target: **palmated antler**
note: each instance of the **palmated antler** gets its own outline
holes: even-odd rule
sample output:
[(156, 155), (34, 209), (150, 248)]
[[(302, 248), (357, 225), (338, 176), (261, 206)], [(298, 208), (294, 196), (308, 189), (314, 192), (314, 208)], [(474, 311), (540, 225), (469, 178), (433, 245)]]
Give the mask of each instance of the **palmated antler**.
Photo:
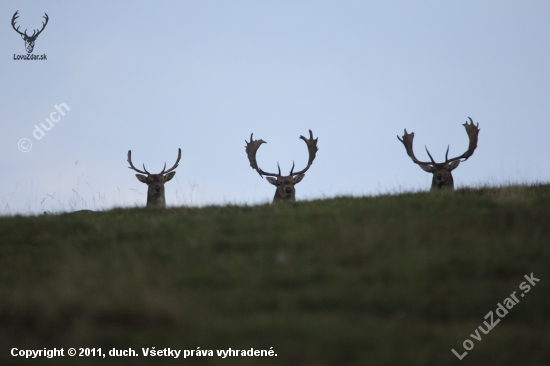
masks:
[(428, 151), (428, 154), (432, 161), (432, 163), (419, 161), (415, 156), (413, 150), (413, 146), (414, 132), (410, 133), (411, 134), (407, 133), (406, 128), (404, 131), (404, 135), (402, 139), (398, 136), (397, 137), (403, 144), (405, 146), (408, 156), (412, 159), (414, 163), (421, 165), (424, 165), (435, 164)]
[(281, 176), (280, 169), (278, 174), (266, 172), (260, 169), (257, 163), (256, 158), (256, 153), (259, 148), (262, 144), (267, 142), (261, 139), (257, 140), (253, 140), (253, 133), (251, 133), (250, 142), (245, 140), (246, 145), (245, 147), (246, 151), (251, 167), (257, 171), (259, 175), (263, 178), (263, 175), (277, 177)]
[[(254, 169), (263, 177), (263, 175), (269, 176), (280, 177), (281, 175), (279, 164), (278, 165), (278, 174), (266, 172), (259, 168), (256, 159), (256, 153), (259, 148), (265, 141), (261, 139), (257, 140), (253, 140), (253, 134), (251, 134), (250, 141), (251, 142), (245, 141), (247, 145), (245, 146), (248, 157), (250, 164), (250, 166)], [(312, 131), (309, 129), (310, 137), (311, 138), (307, 139), (303, 136), (299, 138), (305, 141), (308, 148), (309, 153), (309, 157), (307, 166), (302, 170), (298, 172), (293, 172), (294, 166), (294, 162), (291, 170), (289, 175), (294, 176), (305, 173), (310, 167), (312, 163), (316, 156), (316, 152), (318, 151), (317, 142), (319, 138), (313, 139)]]
[(294, 165), (294, 161), (292, 168), (289, 175), (293, 176), (305, 173), (310, 167), (312, 163), (316, 156), (316, 152), (318, 151), (317, 143), (318, 139), (319, 138), (313, 139), (312, 131), (310, 130), (309, 130), (310, 138), (308, 139), (301, 135), (300, 139), (304, 140), (308, 148), (309, 156), (308, 163), (306, 167), (302, 170), (298, 172), (293, 173)]
[[(463, 154), (457, 157), (450, 159), (448, 159), (449, 146), (448, 146), (445, 157), (445, 164), (454, 161), (462, 159), (466, 160), (472, 155), (477, 146), (478, 136), (480, 129), (478, 128), (479, 124), (474, 125), (473, 120), (469, 117), (470, 121), (469, 125), (467, 121), (464, 125), (469, 138), (469, 146), (467, 151)], [(431, 162), (423, 162), (418, 160), (415, 156), (413, 150), (413, 146), (414, 132), (409, 134), (405, 129), (403, 138), (397, 137), (403, 144), (405, 146), (407, 153), (414, 163), (421, 165), (425, 165), (436, 164), (436, 163), (426, 147), (426, 150), (430, 158)]]
[[(174, 166), (166, 171), (165, 172), (166, 166), (166, 162), (165, 162), (163, 170), (159, 173), (157, 174), (165, 174), (170, 172), (177, 168), (179, 164), (179, 162), (181, 158), (181, 148), (179, 148), (178, 151), (178, 157)], [(129, 168), (134, 170), (140, 173), (149, 175), (152, 174), (148, 172), (143, 163), (143, 167), (144, 171), (138, 170), (140, 169), (135, 168), (131, 160), (131, 150), (129, 150), (128, 153), (128, 158), (127, 160), (130, 165), (130, 167)]]
[(461, 159), (467, 160), (471, 156), (472, 156), (476, 148), (477, 148), (478, 136), (480, 129), (478, 128), (479, 124), (474, 125), (473, 121), (469, 116), (470, 123), (469, 125), (467, 120), (463, 125), (465, 128), (469, 138), (469, 146), (466, 152), (459, 156), (448, 160), (447, 156), (449, 148), (447, 149), (446, 158), (446, 163), (454, 161)]

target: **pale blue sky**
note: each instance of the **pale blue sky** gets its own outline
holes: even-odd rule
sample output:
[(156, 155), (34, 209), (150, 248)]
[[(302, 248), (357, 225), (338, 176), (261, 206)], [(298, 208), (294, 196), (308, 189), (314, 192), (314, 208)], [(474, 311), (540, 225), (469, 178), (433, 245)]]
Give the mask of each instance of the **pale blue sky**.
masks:
[[(0, 2), (0, 48), (2, 131), (0, 138), (0, 214), (146, 205), (146, 186), (138, 181), (126, 162), (126, 153), (131, 148), (135, 166), (145, 163), (149, 171), (160, 171), (165, 161), (173, 165), (180, 147), (183, 155), (174, 180), (166, 184), (167, 205), (255, 203), (271, 201), (275, 188), (250, 168), (243, 146), (251, 134), (266, 141), (257, 154), (262, 169), (275, 172), (277, 161), (287, 173), (294, 159), (299, 170), (307, 163), (307, 147), (298, 137), (311, 129), (319, 140), (317, 157), (303, 181), (296, 186), (298, 199), (383, 193), (404, 190), (429, 189), (431, 176), (413, 164), (395, 135), (415, 131), (415, 149), (418, 159), (427, 160), (424, 145), (441, 161), (449, 143), (451, 156), (461, 155), (469, 144), (463, 125), (469, 115), (480, 125), (479, 146), (473, 156), (453, 171), (456, 186), (550, 181), (550, 1), (232, 1), (5, 1)], [(39, 28), (45, 11), (50, 21), (37, 40), (33, 54), (47, 54), (47, 61), (15, 61), (14, 54), (26, 54), (23, 39), (11, 28), (11, 17), (19, 9), (21, 30)], [(31, 136), (35, 125), (42, 123), (62, 102), (71, 108), (40, 141)], [(28, 137), (34, 146), (27, 153), (18, 150), (18, 141)]]

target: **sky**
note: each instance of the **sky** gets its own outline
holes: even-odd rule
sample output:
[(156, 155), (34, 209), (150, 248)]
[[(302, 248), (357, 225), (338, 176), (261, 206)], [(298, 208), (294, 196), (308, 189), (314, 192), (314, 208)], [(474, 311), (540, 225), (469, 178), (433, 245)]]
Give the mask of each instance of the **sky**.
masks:
[[(453, 172), (455, 187), (550, 182), (550, 1), (351, 1), (339, 0), (245, 1), (5, 1), (0, 2), (1, 133), (0, 138), (0, 215), (35, 214), (86, 209), (99, 210), (146, 205), (147, 186), (138, 181), (126, 160), (130, 149), (134, 165), (155, 173), (176, 161), (178, 147), (183, 153), (174, 178), (165, 185), (167, 206), (189, 206), (270, 203), (276, 189), (250, 167), (244, 147), (251, 134), (266, 141), (257, 152), (258, 165), (265, 171), (276, 171), (278, 162), (286, 175), (295, 160), (297, 169), (305, 168), (309, 153), (300, 135), (308, 136), (309, 128), (318, 140), (319, 153), (303, 180), (296, 187), (296, 199), (307, 200), (345, 195), (373, 195), (430, 189), (432, 176), (413, 163), (396, 137), (406, 131), (415, 133), (415, 153), (419, 160), (429, 160), (423, 146), (427, 146), (437, 162), (443, 161), (448, 144), (451, 158), (463, 154), (469, 145), (463, 124), (470, 117), (481, 127), (477, 151)], [(46, 55), (46, 60), (13, 59), (27, 54), (23, 40), (12, 27), (11, 19), (18, 10), (20, 31), (40, 29), (46, 12), (49, 22), (36, 40), (32, 55)], [(41, 135), (32, 131), (52, 115), (59, 121)]]

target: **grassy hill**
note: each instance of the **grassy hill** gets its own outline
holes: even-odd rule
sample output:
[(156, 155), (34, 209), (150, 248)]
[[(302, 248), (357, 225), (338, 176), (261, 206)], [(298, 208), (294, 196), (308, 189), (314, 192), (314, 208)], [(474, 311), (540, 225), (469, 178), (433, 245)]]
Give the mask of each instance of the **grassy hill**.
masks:
[[(120, 209), (107, 212), (0, 218), (0, 364), (44, 365), (105, 364), (286, 365), (550, 365), (550, 185), (468, 189), (442, 193), (412, 193), (359, 198), (341, 198), (276, 205), (165, 209)], [(138, 351), (139, 357), (66, 357), (35, 360), (9, 356), (13, 346), (22, 349), (66, 348), (100, 348), (104, 354), (113, 348)], [(231, 356), (218, 358), (216, 350), (271, 350), (278, 355), (270, 357)], [(183, 350), (178, 360), (167, 357), (143, 357), (142, 348)], [(518, 301), (501, 320), (495, 310), (514, 292)], [(487, 334), (475, 329), (491, 320), (483, 318), (491, 311), (500, 322)], [(198, 350), (213, 350), (213, 357), (193, 356), (183, 359), (184, 350)], [(519, 287), (530, 274), (540, 280), (526, 292)], [(473, 347), (460, 362), (451, 349), (462, 355), (467, 347)]]

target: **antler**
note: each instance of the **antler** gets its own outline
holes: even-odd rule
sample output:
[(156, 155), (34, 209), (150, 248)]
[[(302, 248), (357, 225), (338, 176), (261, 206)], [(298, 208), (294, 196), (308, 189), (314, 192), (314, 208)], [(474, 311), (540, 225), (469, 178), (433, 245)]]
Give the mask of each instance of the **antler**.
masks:
[(312, 163), (316, 156), (316, 152), (318, 151), (317, 143), (318, 139), (319, 138), (313, 139), (313, 135), (311, 130), (309, 130), (310, 138), (308, 139), (301, 135), (300, 139), (304, 140), (308, 148), (309, 156), (308, 163), (306, 167), (302, 170), (298, 172), (293, 173), (294, 165), (294, 161), (292, 168), (289, 175), (293, 176), (305, 173), (310, 167)]
[(178, 148), (178, 157), (173, 167), (165, 171), (166, 165), (166, 161), (164, 167), (160, 174), (165, 174), (170, 172), (177, 168), (179, 164), (179, 162), (181, 158), (181, 148)]
[(134, 167), (131, 160), (131, 150), (129, 150), (128, 153), (128, 158), (127, 160), (130, 165), (130, 167), (129, 168), (134, 170), (140, 173), (149, 175), (150, 173), (146, 171), (144, 164), (143, 167), (144, 171), (142, 171)]
[(426, 147), (426, 150), (428, 153), (432, 162), (423, 162), (418, 160), (415, 156), (413, 150), (413, 146), (414, 132), (410, 133), (411, 134), (407, 133), (406, 128), (404, 131), (404, 135), (402, 139), (398, 136), (397, 137), (403, 144), (405, 146), (408, 156), (412, 159), (414, 163), (421, 165), (424, 165), (435, 164), (435, 163), (429, 152)]
[(44, 14), (46, 15), (42, 17), (45, 18), (45, 22), (43, 22), (43, 26), (41, 30), (34, 30), (32, 36), (28, 36), (26, 32), (27, 32), (27, 28), (24, 33), (20, 32), (19, 29), (19, 25), (17, 28), (15, 27), (16, 19), (19, 18), (18, 14), (18, 10), (12, 17), (12, 26), (16, 32), (23, 36), (24, 36), (28, 39), (32, 39), (38, 37), (39, 34), (43, 31), (49, 20), (47, 13)]
[[(467, 151), (463, 154), (459, 156), (454, 158), (448, 159), (449, 146), (448, 146), (445, 157), (445, 164), (450, 162), (462, 159), (466, 160), (472, 155), (477, 147), (478, 135), (480, 129), (478, 128), (479, 124), (474, 125), (473, 120), (469, 117), (470, 121), (469, 125), (467, 120), (465, 124), (463, 124), (469, 137), (469, 146)], [(430, 158), (431, 162), (423, 162), (418, 160), (415, 156), (413, 150), (413, 146), (414, 132), (409, 134), (407, 133), (406, 128), (404, 131), (405, 133), (402, 139), (398, 136), (397, 137), (403, 144), (405, 146), (407, 153), (416, 164), (423, 165), (436, 164), (433, 158), (430, 153), (426, 146), (426, 150)]]
[(16, 19), (19, 18), (18, 13), (18, 11), (16, 11), (13, 16), (12, 18), (12, 22), (11, 23), (14, 30), (21, 35), (27, 36), (26, 34), (26, 30), (25, 29), (25, 33), (20, 32), (19, 29), (19, 25), (17, 28), (15, 27)]
[(279, 172), (278, 174), (266, 172), (260, 169), (257, 163), (256, 158), (256, 153), (259, 148), (262, 144), (267, 142), (261, 139), (257, 140), (253, 140), (253, 133), (251, 133), (250, 142), (245, 140), (246, 144), (245, 148), (251, 167), (257, 171), (263, 179), (263, 175), (269, 176), (273, 176), (277, 177), (281, 176), (279, 164), (278, 166)]
[(461, 155), (457, 157), (451, 159), (447, 159), (448, 149), (447, 150), (446, 159), (446, 163), (454, 161), (461, 159), (467, 160), (471, 156), (472, 156), (474, 152), (477, 147), (478, 136), (480, 129), (478, 128), (479, 124), (474, 125), (473, 121), (469, 116), (470, 123), (469, 125), (467, 120), (463, 125), (465, 128), (469, 138), (469, 146), (467, 151)]
[[(43, 22), (43, 26), (42, 29), (36, 33), (36, 31), (36, 30), (34, 31), (32, 36), (29, 38), (34, 38), (38, 37), (38, 36), (44, 29), (48, 22), (49, 18), (46, 12), (44, 17), (43, 15), (43, 18), (45, 18), (45, 22)], [(35, 36), (35, 32), (36, 34)]]
[[(128, 153), (128, 158), (127, 160), (130, 165), (130, 167), (129, 168), (134, 170), (140, 173), (149, 175), (152, 174), (148, 172), (143, 163), (143, 167), (144, 171), (138, 170), (140, 169), (135, 168), (131, 160), (131, 150), (129, 150)], [(166, 162), (165, 162), (163, 170), (158, 174), (164, 174), (168, 173), (177, 168), (179, 162), (181, 158), (181, 148), (179, 148), (178, 151), (178, 157), (173, 167), (166, 171), (165, 172), (166, 166)]]

